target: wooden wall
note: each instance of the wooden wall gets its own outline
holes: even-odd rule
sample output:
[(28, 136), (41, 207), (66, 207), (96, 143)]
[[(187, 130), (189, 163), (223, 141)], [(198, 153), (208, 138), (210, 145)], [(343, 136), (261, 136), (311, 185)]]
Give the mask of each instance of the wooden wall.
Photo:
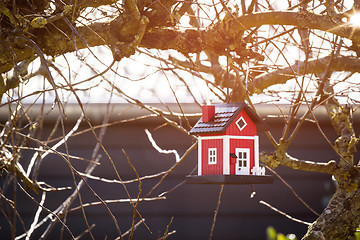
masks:
[[(152, 235), (141, 225), (135, 233), (134, 239), (156, 239), (163, 234), (172, 217), (174, 217), (168, 231), (177, 230), (167, 239), (208, 239), (217, 202), (220, 186), (212, 185), (192, 185), (184, 184), (185, 177), (197, 166), (197, 153), (195, 149), (189, 156), (150, 196), (155, 196), (167, 190), (166, 200), (139, 203), (139, 211), (152, 231)], [(307, 226), (292, 221), (262, 205), (258, 201), (263, 200), (294, 217), (311, 222), (317, 217), (299, 202), (281, 181), (275, 178), (275, 183), (270, 185), (255, 185), (256, 196), (250, 199), (251, 186), (225, 186), (224, 189), (214, 232), (214, 239), (265, 239), (266, 228), (271, 225), (278, 231), (286, 234), (291, 233), (301, 236), (306, 232)], [(123, 180), (133, 179), (137, 177), (130, 167), (121, 149), (124, 149), (140, 176), (154, 174), (169, 169), (175, 162), (174, 156), (161, 154), (154, 150), (146, 136), (144, 129), (149, 129), (159, 146), (164, 149), (176, 149), (181, 156), (192, 143), (191, 138), (168, 126), (157, 129), (163, 122), (152, 119), (114, 125), (107, 129), (104, 145), (115, 163), (115, 167)], [(275, 169), (315, 211), (320, 213), (334, 190), (334, 183), (329, 175), (296, 171), (283, 167)], [(337, 158), (314, 124), (308, 121), (289, 149), (289, 153), (298, 158), (322, 162)], [(52, 155), (46, 158), (41, 168), (39, 179), (57, 187), (73, 185), (72, 175), (67, 163), (58, 156)], [(115, 225), (103, 206), (93, 206), (85, 209), (88, 222), (96, 225), (92, 232), (96, 239), (113, 239), (116, 235)], [(89, 159), (96, 142), (91, 133), (90, 132), (71, 138), (68, 142), (69, 153)], [(118, 199), (127, 198), (124, 189), (120, 184), (112, 184), (89, 180), (88, 184), (103, 199)], [(131, 225), (133, 210), (128, 203), (108, 204), (118, 222), (122, 232), (126, 232)], [(17, 200), (18, 211), (28, 229), (37, 206), (28, 197), (19, 192)], [(258, 110), (270, 126), (274, 136), (279, 138), (283, 125), (282, 118), (268, 116), (280, 113), (275, 109), (260, 106)], [(78, 235), (86, 228), (81, 209), (68, 214), (67, 223), (74, 235)], [(93, 175), (116, 180), (116, 175), (110, 162), (102, 151), (101, 165), (96, 168)], [(54, 210), (72, 191), (68, 191), (47, 194), (46, 207)], [(336, 135), (324, 114), (320, 112), (318, 116), (321, 121), (322, 129), (333, 141)], [(9, 226), (3, 216), (0, 216), (0, 239), (10, 239)], [(106, 106), (95, 105), (89, 114), (94, 124), (99, 124), (101, 118), (100, 113)], [(142, 181), (142, 195), (144, 196), (161, 178), (156, 178)], [(97, 201), (89, 189), (85, 187), (81, 190), (83, 203)], [(273, 151), (272, 147), (264, 135), (260, 133), (260, 151)], [(127, 108), (119, 104), (110, 121), (118, 120), (126, 116), (116, 114)], [(137, 197), (138, 183), (126, 185), (133, 199)], [(87, 162), (72, 159), (72, 164), (80, 171), (84, 171)], [(76, 111), (71, 113), (66, 128), (70, 129), (73, 125), (77, 115)], [(49, 239), (58, 239), (61, 227), (58, 223)], [(55, 118), (50, 116), (46, 126), (44, 137), (49, 132)], [(26, 152), (22, 161), (25, 167), (32, 155)], [(35, 232), (33, 239), (37, 240), (44, 227)], [(138, 116), (144, 113), (131, 109), (133, 116)], [(189, 111), (202, 111), (189, 104)], [(76, 200), (72, 207), (78, 206), (80, 201)], [(69, 239), (69, 235), (64, 231), (64, 239)], [(191, 119), (192, 124), (196, 121), (197, 116)], [(21, 233), (21, 226), (18, 221), (18, 228)], [(80, 128), (86, 129), (85, 122)], [(6, 113), (0, 113), (2, 117), (6, 117)], [(355, 121), (357, 130), (360, 125)], [(83, 239), (91, 239), (88, 235)], [(4, 172), (1, 181), (5, 179)], [(39, 200), (41, 196), (35, 196)]]

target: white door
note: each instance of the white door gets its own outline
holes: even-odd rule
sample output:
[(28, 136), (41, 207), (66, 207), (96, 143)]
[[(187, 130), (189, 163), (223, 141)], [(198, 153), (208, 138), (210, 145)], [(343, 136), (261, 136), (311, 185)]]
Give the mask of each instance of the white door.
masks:
[(250, 149), (244, 148), (236, 148), (235, 151), (236, 157), (237, 155), (236, 165), (236, 169), (235, 171), (236, 175), (249, 175), (250, 173)]

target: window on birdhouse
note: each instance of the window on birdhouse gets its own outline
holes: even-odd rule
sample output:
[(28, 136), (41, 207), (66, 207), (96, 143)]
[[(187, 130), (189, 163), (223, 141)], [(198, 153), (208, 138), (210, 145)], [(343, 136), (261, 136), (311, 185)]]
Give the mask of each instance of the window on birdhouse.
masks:
[(247, 124), (243, 117), (241, 116), (237, 122), (236, 123), (238, 127), (240, 130), (240, 131), (244, 129), (245, 128)]
[(215, 148), (209, 148), (208, 151), (208, 164), (216, 164), (217, 162), (217, 149)]

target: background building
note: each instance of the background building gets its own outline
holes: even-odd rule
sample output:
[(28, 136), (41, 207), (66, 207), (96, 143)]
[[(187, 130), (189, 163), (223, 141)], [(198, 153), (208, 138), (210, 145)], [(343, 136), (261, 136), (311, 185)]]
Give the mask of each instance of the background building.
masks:
[[(197, 150), (194, 150), (164, 181), (149, 197), (165, 195), (166, 199), (139, 203), (138, 209), (153, 232), (151, 236), (144, 226), (140, 225), (134, 235), (135, 239), (156, 239), (163, 234), (171, 220), (169, 231), (177, 230), (168, 239), (208, 239), (218, 198), (220, 186), (214, 185), (193, 185), (184, 183), (186, 175), (197, 172)], [(273, 225), (277, 231), (287, 234), (291, 232), (301, 237), (307, 230), (307, 226), (293, 221), (259, 203), (262, 200), (295, 218), (310, 222), (314, 221), (317, 216), (305, 207), (282, 182), (276, 176), (274, 184), (257, 185), (252, 188), (256, 193), (251, 199), (252, 189), (251, 185), (237, 186), (225, 186), (223, 192), (215, 227), (214, 239), (265, 239), (266, 228)], [(154, 149), (144, 129), (148, 129), (161, 149), (175, 149), (181, 156), (194, 140), (169, 126), (158, 128), (164, 123), (151, 117), (110, 126), (107, 130), (103, 143), (113, 160), (116, 168), (123, 180), (136, 179), (136, 175), (130, 166), (123, 151), (124, 150), (140, 176), (152, 175), (167, 170), (175, 164), (175, 156), (160, 153)], [(295, 190), (297, 194), (317, 212), (322, 212), (335, 188), (331, 175), (297, 171), (284, 167), (280, 167), (275, 170)], [(301, 159), (315, 159), (319, 162), (337, 158), (313, 122), (308, 121), (295, 140), (288, 152), (292, 155)], [(52, 155), (44, 159), (38, 179), (46, 182), (55, 187), (74, 185), (72, 174), (66, 162), (58, 156)], [(103, 205), (86, 207), (86, 215), (89, 225), (96, 224), (92, 232), (97, 239), (102, 239), (106, 236), (111, 240), (116, 234), (115, 226)], [(96, 142), (90, 131), (71, 137), (68, 141), (69, 154), (89, 159)], [(105, 200), (127, 198), (123, 188), (120, 184), (104, 182), (89, 178), (88, 183), (95, 192)], [(272, 134), (277, 137), (282, 133), (283, 121), (278, 108), (270, 105), (257, 105), (257, 112), (264, 119), (271, 129)], [(108, 121), (113, 122), (146, 115), (147, 112), (126, 104), (111, 105), (112, 110)], [(129, 203), (110, 203), (108, 205), (118, 221), (122, 231), (126, 231), (130, 226), (133, 210)], [(86, 228), (81, 210), (78, 199), (69, 208), (76, 208), (67, 215), (67, 223), (75, 235), (79, 234)], [(31, 224), (36, 208), (28, 207), (32, 200), (19, 191), (17, 201), (17, 209), (25, 225)], [(92, 175), (111, 180), (117, 178), (110, 162), (104, 156)], [(87, 105), (87, 115), (94, 125), (100, 124), (106, 107), (102, 104)], [(48, 195), (46, 208), (53, 209), (64, 201), (73, 190), (66, 190)], [(319, 108), (316, 112), (316, 119), (321, 122), (322, 130), (335, 139), (336, 135), (323, 109)], [(80, 114), (79, 107), (75, 105), (68, 105), (65, 109), (68, 114), (65, 129), (70, 130)], [(142, 196), (146, 195), (152, 187), (160, 181), (160, 177), (141, 181)], [(7, 239), (11, 236), (6, 219), (0, 218), (0, 239)], [(260, 141), (260, 151), (272, 152), (273, 148), (263, 133), (259, 133)], [(86, 188), (81, 188), (83, 204), (98, 201), (91, 192)], [(50, 132), (57, 115), (53, 110), (47, 118), (44, 130)], [(137, 198), (138, 182), (126, 184), (132, 198)], [(84, 172), (88, 162), (72, 160), (72, 164), (79, 172)], [(183, 104), (184, 111), (190, 113), (200, 113), (201, 109), (192, 104)], [(58, 222), (48, 239), (57, 239), (61, 231), (61, 226)], [(354, 116), (355, 129), (359, 129), (360, 125), (359, 116)], [(23, 165), (33, 156), (24, 152)], [(44, 231), (45, 226), (34, 232), (32, 238), (37, 239), (38, 233)], [(29, 115), (36, 115), (40, 108), (33, 107)], [(198, 120), (199, 115), (189, 118), (192, 125)], [(85, 122), (80, 125), (79, 132), (87, 128)], [(7, 116), (5, 113), (0, 113), (2, 123)], [(67, 231), (63, 231), (64, 239), (68, 239)], [(59, 150), (65, 152), (63, 145)], [(286, 107), (282, 107), (282, 111), (286, 111)], [(174, 109), (175, 105), (168, 105)]]

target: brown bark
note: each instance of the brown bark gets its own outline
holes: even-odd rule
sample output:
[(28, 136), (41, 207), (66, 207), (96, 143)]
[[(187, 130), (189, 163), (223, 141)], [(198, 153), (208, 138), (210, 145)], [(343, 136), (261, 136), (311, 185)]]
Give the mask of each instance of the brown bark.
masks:
[[(318, 15), (310, 13), (282, 12), (264, 12), (241, 16), (235, 19), (228, 20), (229, 32), (225, 32), (223, 21), (211, 28), (204, 30), (195, 30), (191, 29), (184, 31), (168, 28), (158, 28), (148, 29), (143, 38), (139, 46), (149, 48), (161, 49), (165, 50), (170, 49), (176, 50), (183, 53), (192, 53), (207, 50), (220, 53), (225, 54), (225, 37), (227, 33), (230, 36), (234, 36), (233, 42), (230, 42), (231, 47), (238, 48), (243, 46), (236, 46), (239, 39), (235, 36), (241, 36), (242, 32), (251, 28), (266, 25), (291, 25), (306, 28), (316, 29), (333, 33), (342, 37), (348, 38), (356, 42), (360, 42), (360, 37), (359, 30), (354, 28), (350, 25), (337, 25), (326, 16)], [(111, 23), (95, 23), (89, 26), (83, 26), (76, 28), (77, 34), (75, 32), (76, 48), (71, 30), (67, 28), (61, 30), (47, 25), (45, 29), (33, 29), (28, 33), (35, 37), (31, 38), (40, 46), (44, 54), (54, 56), (88, 47), (111, 44), (114, 40), (113, 35), (109, 27)], [(10, 40), (6, 39), (5, 44), (1, 44), (0, 51), (2, 54), (0, 58), (0, 72), (5, 72), (11, 69), (14, 65), (14, 60), (10, 50), (11, 48), (18, 62), (33, 56), (35, 52), (24, 39), (19, 39), (15, 36)]]
[[(117, 46), (127, 54), (116, 56), (119, 59), (133, 53), (136, 46), (164, 50), (172, 49), (184, 54), (195, 53), (207, 51), (221, 55), (226, 55), (228, 46), (233, 52), (248, 54), (244, 49), (241, 39), (244, 32), (256, 27), (267, 25), (289, 25), (307, 29), (315, 29), (328, 32), (352, 40), (356, 50), (360, 45), (360, 29), (346, 23), (335, 21), (326, 15), (319, 15), (308, 12), (262, 12), (245, 15), (233, 18), (227, 18), (207, 29), (190, 29), (183, 31), (173, 28), (169, 28), (170, 24), (158, 25), (165, 13), (167, 21), (170, 17), (170, 12), (164, 12), (153, 18), (136, 15), (139, 9), (131, 9), (111, 22), (99, 23), (73, 28), (69, 25), (64, 23), (64, 18), (41, 26), (25, 29), (20, 29), (21, 24), (12, 19), (13, 23), (22, 31), (14, 32), (2, 37), (0, 47), (0, 73), (8, 71), (14, 67), (15, 63), (31, 58), (38, 54), (55, 56), (94, 46), (106, 45), (113, 49)], [(332, 122), (339, 136), (334, 146), (340, 157), (339, 164), (334, 161), (326, 163), (320, 163), (298, 160), (286, 154), (286, 147), (282, 151), (280, 145), (275, 153), (270, 155), (262, 154), (261, 161), (273, 168), (283, 165), (300, 170), (321, 172), (331, 174), (335, 176), (339, 184), (335, 193), (329, 204), (318, 219), (311, 226), (303, 239), (345, 239), (352, 235), (360, 223), (360, 177), (359, 168), (355, 166), (353, 158), (358, 141), (351, 126), (348, 113), (336, 106), (327, 106)], [(297, 74), (291, 67), (257, 76), (248, 86), (250, 93), (262, 92), (265, 88), (275, 84), (284, 83), (298, 74), (315, 73), (322, 73), (327, 69), (331, 71), (339, 71), (360, 72), (360, 60), (354, 57), (344, 56), (333, 58), (329, 67), (329, 57), (309, 61), (296, 66)], [(114, 2), (110, 0), (95, 0), (91, 1), (81, 1), (77, 7), (97, 6)], [(8, 89), (6, 83), (0, 82), (1, 94)], [(138, 28), (146, 26), (143, 36), (139, 37)], [(164, 3), (169, 10), (174, 1), (168, 0)], [(129, 19), (137, 22), (129, 29)], [(158, 5), (157, 11), (161, 11), (162, 5), (153, 4), (153, 8)], [(147, 23), (148, 18), (156, 22)], [(30, 185), (34, 183), (30, 181), (24, 184)], [(42, 53), (36, 49), (37, 45)], [(129, 13), (134, 15), (124, 16)]]
[(339, 163), (332, 161), (325, 163), (319, 163), (295, 159), (286, 154), (285, 150), (287, 145), (278, 144), (277, 151), (270, 155), (262, 154), (260, 160), (270, 167), (275, 168), (279, 165), (283, 165), (299, 170), (321, 172), (331, 174), (337, 179), (337, 188), (335, 193), (327, 206), (315, 222), (309, 227), (308, 231), (302, 240), (308, 240), (349, 239), (360, 225), (360, 168), (354, 162), (353, 158), (356, 152), (356, 148), (359, 141), (354, 132), (351, 119), (350, 109), (342, 107), (333, 99), (329, 99), (326, 104), (326, 108), (332, 124), (335, 130), (339, 136), (333, 146), (339, 156)]
[[(335, 193), (327, 206), (322, 213), (314, 223), (310, 226), (306, 235), (301, 239), (306, 240), (317, 240), (348, 239), (353, 235), (360, 223), (360, 190), (358, 187), (356, 190), (349, 193), (347, 190), (341, 187), (338, 187)], [(360, 178), (359, 171), (356, 176), (359, 180)]]
[(324, 73), (328, 66), (330, 71), (335, 71), (360, 72), (360, 59), (356, 57), (348, 56), (343, 56), (333, 57), (331, 60), (331, 64), (329, 67), (328, 65), (330, 61), (330, 56), (318, 59), (311, 59), (306, 62), (301, 62), (289, 67), (280, 69), (267, 73), (256, 76), (254, 80), (248, 84), (248, 89), (250, 94), (257, 93), (261, 93), (265, 89), (270, 86), (277, 84), (281, 84), (285, 83), (289, 80), (294, 78), (298, 75), (311, 74), (317, 74)]

